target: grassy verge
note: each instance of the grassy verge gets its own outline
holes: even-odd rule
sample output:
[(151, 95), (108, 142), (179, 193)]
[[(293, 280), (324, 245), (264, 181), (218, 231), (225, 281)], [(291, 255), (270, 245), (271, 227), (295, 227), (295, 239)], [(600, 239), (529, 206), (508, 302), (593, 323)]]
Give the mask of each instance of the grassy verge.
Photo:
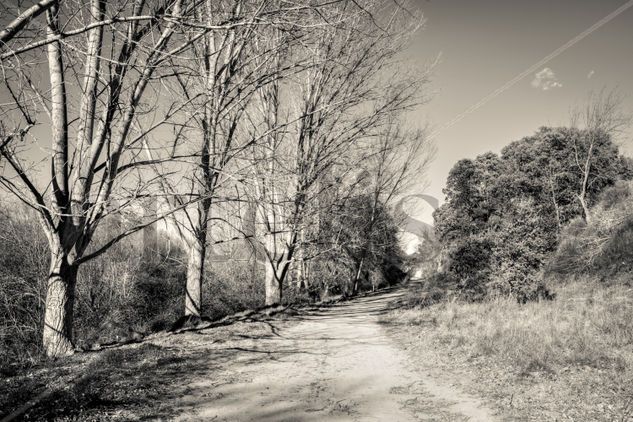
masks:
[[(488, 399), (505, 418), (513, 420), (633, 420), (633, 289), (622, 285), (605, 287), (586, 282), (574, 282), (554, 288), (557, 300), (530, 303), (522, 305), (510, 298), (495, 299), (480, 303), (441, 302), (430, 306), (396, 310), (385, 316), (382, 321), (390, 326), (390, 331), (409, 352), (415, 363), (438, 373), (452, 373), (463, 388)], [(410, 303), (423, 292), (413, 291)]]

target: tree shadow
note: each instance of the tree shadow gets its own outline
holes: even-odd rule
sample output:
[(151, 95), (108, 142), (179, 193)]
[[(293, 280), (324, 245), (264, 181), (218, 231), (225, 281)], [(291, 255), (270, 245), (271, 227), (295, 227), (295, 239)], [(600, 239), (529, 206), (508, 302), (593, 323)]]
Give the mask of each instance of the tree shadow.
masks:
[[(184, 410), (173, 406), (184, 396), (190, 397), (197, 389), (190, 384), (193, 379), (217, 380), (219, 384), (205, 387), (214, 391), (216, 386), (233, 382), (232, 368), (237, 365), (246, 371), (262, 363), (292, 360), (298, 355), (310, 355), (319, 360), (319, 348), (302, 347), (307, 342), (326, 342), (333, 351), (354, 344), (367, 346), (381, 343), (378, 339), (367, 338), (353, 333), (355, 321), (362, 323), (384, 312), (393, 294), (384, 292), (380, 295), (369, 295), (351, 302), (295, 310), (291, 317), (275, 319), (266, 315), (247, 314), (231, 325), (220, 324), (154, 338), (142, 343), (123, 345), (95, 353), (83, 353), (8, 379), (0, 385), (0, 417), (6, 417), (20, 408), (22, 412), (14, 419), (27, 420), (90, 420), (169, 419), (178, 416)], [(305, 414), (305, 402), (262, 409), (258, 420), (323, 420), (325, 412), (317, 409)], [(349, 324), (349, 332), (341, 337), (328, 334), (328, 324), (338, 321)], [(241, 409), (255, 405), (244, 399), (250, 393), (243, 383), (238, 383), (240, 389), (231, 400), (242, 400)], [(312, 322), (296, 332), (284, 328), (293, 326), (296, 321)], [(281, 373), (279, 379), (271, 379), (271, 385), (288, 382)], [(201, 392), (197, 404), (208, 403), (210, 399)], [(299, 407), (304, 410), (304, 418), (295, 417)], [(331, 411), (336, 411), (336, 403), (330, 403)]]

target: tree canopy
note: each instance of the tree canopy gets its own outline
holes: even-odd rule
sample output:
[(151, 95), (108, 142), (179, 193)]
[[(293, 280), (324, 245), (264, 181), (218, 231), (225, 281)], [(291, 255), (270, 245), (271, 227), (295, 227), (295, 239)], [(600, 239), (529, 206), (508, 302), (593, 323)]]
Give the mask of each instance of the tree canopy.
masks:
[(590, 205), (595, 204), (601, 192), (619, 180), (631, 178), (632, 167), (629, 159), (622, 156), (609, 134), (603, 131), (561, 127), (542, 127), (533, 135), (514, 142), (502, 149), (501, 154), (487, 153), (472, 159), (462, 159), (451, 169), (445, 190), (446, 202), (434, 213), (436, 232), (442, 246), (443, 270), (454, 278), (459, 288), (477, 296), (494, 292), (515, 294), (522, 301), (542, 293), (538, 275), (548, 255), (555, 250), (562, 227), (571, 220), (584, 215), (582, 199)]

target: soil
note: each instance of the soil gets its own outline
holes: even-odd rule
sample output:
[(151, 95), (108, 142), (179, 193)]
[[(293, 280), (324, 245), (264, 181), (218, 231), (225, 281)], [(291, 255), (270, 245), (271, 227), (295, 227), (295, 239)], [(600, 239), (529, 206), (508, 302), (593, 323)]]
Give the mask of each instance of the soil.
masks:
[(0, 380), (0, 419), (13, 420), (99, 421), (103, 420), (260, 421), (492, 421), (496, 415), (472, 393), (464, 393), (458, 386), (461, 377), (446, 369), (439, 375), (428, 370), (433, 363), (421, 366), (379, 320), (402, 300), (405, 290), (401, 289), (370, 295), (345, 302), (295, 309), (273, 309), (262, 312), (245, 312), (217, 323), (208, 323), (180, 332), (151, 335), (139, 343), (117, 346), (102, 351), (79, 353), (70, 358)]
[[(263, 338), (246, 339), (239, 347), (243, 353), (214, 378), (196, 377), (188, 379), (189, 389), (178, 401), (178, 420), (251, 421), (400, 421), (443, 420), (494, 421), (493, 413), (476, 398), (459, 391), (451, 385), (449, 376), (444, 380), (434, 379), (419, 373), (410, 365), (406, 354), (395, 345), (378, 322), (378, 317), (397, 301), (401, 293), (396, 291), (342, 303), (326, 308), (306, 311), (285, 321), (271, 323), (271, 334)], [(253, 360), (253, 356), (265, 357)]]

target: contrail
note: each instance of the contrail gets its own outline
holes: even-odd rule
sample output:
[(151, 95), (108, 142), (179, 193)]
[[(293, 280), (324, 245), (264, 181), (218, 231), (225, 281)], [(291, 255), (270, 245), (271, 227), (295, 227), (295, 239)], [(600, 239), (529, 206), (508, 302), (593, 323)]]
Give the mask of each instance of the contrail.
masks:
[(633, 0), (629, 0), (617, 9), (594, 24), (590, 27), (573, 38), (569, 41), (558, 48), (542, 59), (519, 74), (462, 112), (433, 132), (428, 136), (431, 140), (435, 139), (441, 132), (453, 126), (467, 116), (486, 104), (493, 99), (526, 77), (533, 73), (541, 67), (597, 30), (609, 22), (628, 9), (633, 6)]

